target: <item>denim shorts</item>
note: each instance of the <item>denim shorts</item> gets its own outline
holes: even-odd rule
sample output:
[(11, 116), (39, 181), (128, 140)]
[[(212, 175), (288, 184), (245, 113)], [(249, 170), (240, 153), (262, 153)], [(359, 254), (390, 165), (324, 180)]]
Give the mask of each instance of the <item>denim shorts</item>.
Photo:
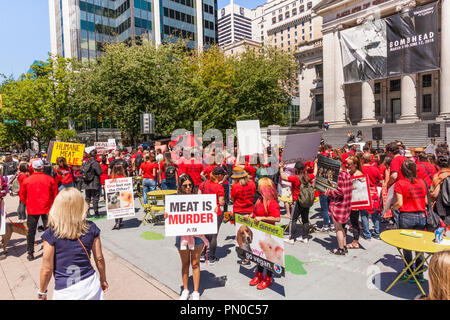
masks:
[[(204, 243), (202, 239), (198, 237), (194, 237), (195, 243), (194, 247), (203, 246), (204, 244)], [(181, 236), (177, 236), (176, 238), (175, 245), (177, 248), (178, 249), (180, 250)]]

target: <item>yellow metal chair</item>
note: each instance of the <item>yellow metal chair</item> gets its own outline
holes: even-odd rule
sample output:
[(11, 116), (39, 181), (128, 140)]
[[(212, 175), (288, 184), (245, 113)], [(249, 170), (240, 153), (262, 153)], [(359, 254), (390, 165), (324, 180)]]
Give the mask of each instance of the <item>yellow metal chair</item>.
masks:
[[(163, 216), (165, 208), (165, 195), (172, 195), (178, 192), (175, 190), (157, 190), (155, 191), (151, 191), (147, 193), (148, 204), (144, 205), (141, 199), (141, 203), (144, 209), (145, 214), (143, 220), (144, 226), (148, 222), (155, 224), (160, 221), (163, 220)], [(156, 204), (150, 204), (154, 202)]]

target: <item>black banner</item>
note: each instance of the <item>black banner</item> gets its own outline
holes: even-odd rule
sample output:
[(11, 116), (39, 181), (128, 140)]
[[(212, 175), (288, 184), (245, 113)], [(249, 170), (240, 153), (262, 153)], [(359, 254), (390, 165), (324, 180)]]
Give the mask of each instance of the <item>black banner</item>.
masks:
[(387, 27), (387, 45), (388, 77), (404, 74), (412, 74), (432, 70), (439, 69), (438, 34), (438, 8), (437, 3), (433, 3), (399, 14), (389, 17), (385, 19)]

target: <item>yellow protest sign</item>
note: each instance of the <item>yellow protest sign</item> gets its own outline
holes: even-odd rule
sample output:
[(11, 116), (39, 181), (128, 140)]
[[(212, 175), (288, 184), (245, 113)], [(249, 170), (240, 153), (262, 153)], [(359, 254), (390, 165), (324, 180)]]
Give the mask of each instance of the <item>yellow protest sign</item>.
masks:
[(57, 157), (64, 157), (69, 165), (82, 165), (83, 156), (84, 152), (85, 146), (84, 144), (71, 143), (63, 142), (54, 142), (53, 147), (51, 151), (51, 163), (56, 164)]

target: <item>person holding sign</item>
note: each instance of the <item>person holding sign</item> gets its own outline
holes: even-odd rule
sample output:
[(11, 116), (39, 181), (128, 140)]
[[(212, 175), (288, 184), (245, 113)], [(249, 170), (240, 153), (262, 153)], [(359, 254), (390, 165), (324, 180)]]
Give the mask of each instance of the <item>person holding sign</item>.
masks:
[[(180, 297), (180, 300), (188, 300), (190, 293), (188, 288), (189, 270), (190, 264), (192, 268), (194, 287), (194, 291), (192, 294), (192, 300), (199, 300), (200, 298), (199, 290), (200, 278), (200, 256), (203, 249), (204, 245), (208, 246), (208, 241), (204, 235), (198, 236), (190, 236), (184, 237), (180, 236), (176, 236), (176, 241), (175, 245), (177, 248), (181, 259), (182, 267), (182, 280), (184, 289)], [(178, 194), (181, 195), (193, 194), (194, 182), (192, 178), (187, 174), (184, 174), (179, 177), (179, 183)], [(192, 248), (188, 245), (190, 241), (194, 241), (194, 244)], [(165, 220), (169, 217), (166, 211), (164, 215)]]
[(57, 182), (58, 186), (58, 191), (60, 191), (64, 189), (65, 188), (73, 187), (74, 185), (73, 179), (74, 181), (73, 175), (71, 170), (67, 164), (66, 160), (64, 157), (61, 157), (57, 158), (57, 164), (55, 168), (56, 173), (55, 180)]
[[(126, 176), (124, 168), (121, 164), (117, 163), (112, 169), (112, 172), (110, 176), (110, 179), (114, 179), (125, 178)], [(115, 220), (115, 224), (112, 230), (115, 230), (116, 228), (118, 231), (123, 224), (123, 218), (116, 218)]]
[[(257, 201), (252, 215), (245, 215), (243, 219), (253, 218), (256, 224), (260, 221), (270, 224), (275, 225), (275, 222), (280, 222), (280, 207), (278, 201), (278, 195), (274, 182), (269, 178), (265, 177), (260, 179), (258, 185), (258, 191), (261, 196)], [(250, 286), (257, 286), (257, 290), (262, 290), (268, 287), (272, 284), (272, 271), (267, 270), (265, 278), (263, 275), (264, 269), (262, 266), (258, 266), (255, 276), (249, 283)]]

